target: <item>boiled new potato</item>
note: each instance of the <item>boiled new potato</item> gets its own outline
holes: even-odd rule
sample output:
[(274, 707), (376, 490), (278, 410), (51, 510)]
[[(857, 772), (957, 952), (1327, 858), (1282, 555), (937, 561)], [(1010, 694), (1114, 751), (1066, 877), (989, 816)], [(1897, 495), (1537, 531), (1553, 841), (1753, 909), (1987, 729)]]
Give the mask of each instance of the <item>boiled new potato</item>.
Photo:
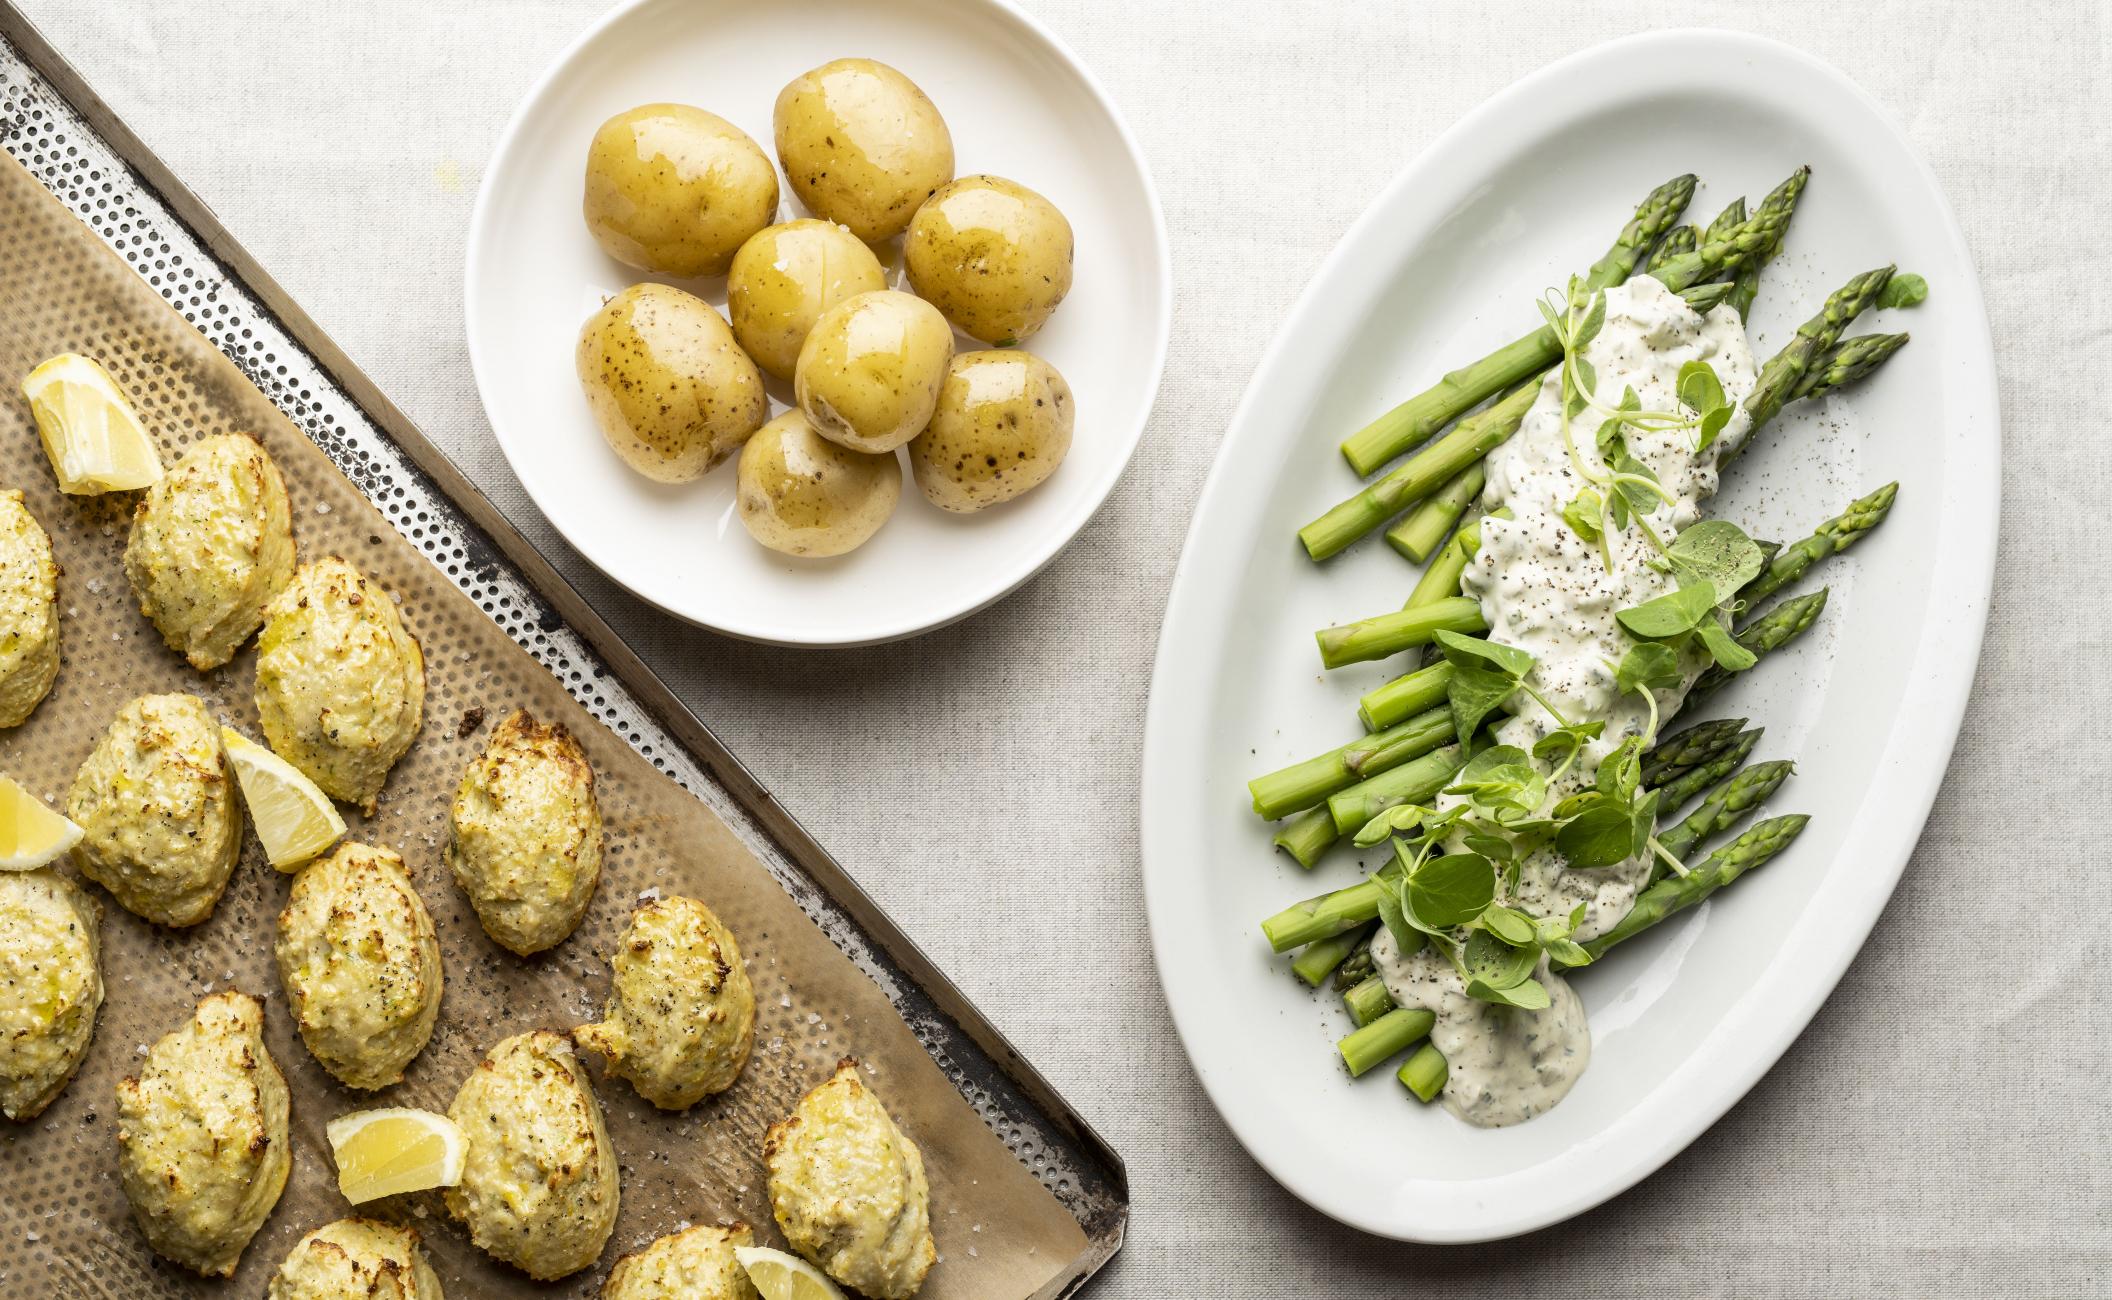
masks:
[(728, 314), (739, 345), (765, 370), (780, 379), (791, 380), (802, 344), (821, 314), (850, 296), (886, 288), (884, 270), (870, 248), (843, 227), (827, 221), (804, 219), (769, 227), (750, 238), (735, 255), (728, 281)]
[(655, 103), (633, 108), (604, 121), (589, 146), (582, 209), (590, 230), (606, 254), (630, 266), (679, 277), (724, 275), (741, 244), (775, 217), (779, 195), (776, 173), (768, 157), (751, 138), (718, 115), (683, 104)]
[(916, 485), (933, 504), (950, 511), (968, 514), (1017, 497), (1046, 480), (1064, 460), (1072, 440), (1074, 409), (1071, 391), (1061, 375), (1042, 358), (1014, 350), (988, 350), (960, 354), (952, 358), (931, 424), (907, 448)]
[(849, 450), (820, 436), (802, 412), (794, 409), (765, 426), (745, 445), (738, 463), (737, 503), (742, 521), (752, 536), (766, 547), (791, 555), (822, 557), (846, 554), (871, 538), (893, 513), (901, 493), (901, 469), (893, 453), (873, 454)]
[(631, 286), (608, 301), (582, 328), (576, 354), (576, 369), (598, 427), (613, 450), (637, 471), (656, 481), (673, 483), (694, 480), (733, 454), (764, 421), (768, 403), (759, 371), (737, 343), (725, 319), (701, 299), (674, 288), (648, 283)]
[(950, 132), (935, 105), (914, 82), (892, 67), (868, 59), (839, 59), (794, 78), (778, 95), (773, 116), (776, 150), (795, 194), (814, 213), (846, 226), (863, 240), (878, 242), (901, 233), (920, 204), (953, 176), (954, 155)]
[(904, 245), (905, 266), (912, 286), (964, 333), (985, 342), (1009, 346), (1037, 332), (1071, 288), (1074, 242), (1070, 223), (1052, 203), (1031, 189), (993, 175), (963, 177), (942, 188), (914, 214)]
[(873, 453), (889, 452), (922, 432), (932, 415), (952, 352), (952, 334), (941, 314), (928, 303), (904, 292), (885, 290), (853, 296), (822, 315), (803, 344), (794, 376), (798, 405), (821, 435), (852, 450)]

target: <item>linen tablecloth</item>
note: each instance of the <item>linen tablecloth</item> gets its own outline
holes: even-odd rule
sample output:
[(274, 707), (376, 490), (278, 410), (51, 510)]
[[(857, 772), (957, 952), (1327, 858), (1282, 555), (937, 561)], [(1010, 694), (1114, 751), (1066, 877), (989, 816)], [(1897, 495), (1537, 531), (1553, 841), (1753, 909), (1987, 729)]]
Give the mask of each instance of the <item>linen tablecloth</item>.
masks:
[[(2112, 791), (2105, 581), (2112, 440), (2112, 6), (2093, 0), (1612, 3), (1027, 0), (1100, 74), (1141, 138), (1166, 204), (1177, 263), (1176, 335), (1155, 418), (1130, 473), (1088, 531), (1036, 581), (967, 623), (901, 646), (800, 654), (727, 641), (665, 618), (622, 593), (557, 540), (509, 474), (473, 392), (460, 319), (463, 244), (477, 179), (507, 115), (541, 68), (604, 7), (598, 0), (367, 0), (353, 4), (25, 0), (31, 18), (374, 380), (487, 492), (1128, 1158), (1136, 1205), (1128, 1246), (1094, 1291), (1102, 1297), (1297, 1297), (1434, 1292), (1446, 1295), (2099, 1294), (2112, 1290)], [(1942, 797), (1896, 897), (1840, 988), (1780, 1064), (1720, 1123), (1641, 1187), (1570, 1223), (1508, 1244), (1409, 1248), (1342, 1229), (1285, 1194), (1244, 1154), (1201, 1094), (1162, 1005), (1141, 910), (1135, 806), (1143, 706), (1166, 589), (1195, 497), (1248, 373), (1314, 266), (1393, 173), (1460, 114), (1529, 70), (1610, 36), (1673, 24), (1741, 27), (1792, 42), (1844, 68), (1896, 114), (1951, 196), (1983, 276), (1997, 344), (2005, 419), (2001, 563), (1976, 692)]]

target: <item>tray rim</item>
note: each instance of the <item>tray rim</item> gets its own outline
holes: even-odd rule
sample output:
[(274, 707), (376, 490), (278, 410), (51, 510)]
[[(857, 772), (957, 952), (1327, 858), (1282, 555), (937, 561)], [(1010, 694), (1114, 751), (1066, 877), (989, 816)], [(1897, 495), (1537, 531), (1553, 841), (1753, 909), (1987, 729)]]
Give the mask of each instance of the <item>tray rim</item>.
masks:
[(752, 771), (679, 698), (463, 472), (380, 389), (227, 230), (213, 210), (138, 136), (14, 2), (0, 0), (0, 39), (14, 45), (27, 64), (53, 87), (168, 209), (377, 427), (498, 550), (526, 584), (551, 605), (635, 700), (756, 824), (762, 833), (865, 933), (935, 1007), (974, 1042), (1023, 1097), (1105, 1169), (1117, 1209), (1099, 1223), (1077, 1218), (1088, 1243), (1067, 1274), (1052, 1280), (1037, 1296), (1073, 1296), (1119, 1252), (1125, 1241), (1131, 1201), (1126, 1161), (844, 869)]

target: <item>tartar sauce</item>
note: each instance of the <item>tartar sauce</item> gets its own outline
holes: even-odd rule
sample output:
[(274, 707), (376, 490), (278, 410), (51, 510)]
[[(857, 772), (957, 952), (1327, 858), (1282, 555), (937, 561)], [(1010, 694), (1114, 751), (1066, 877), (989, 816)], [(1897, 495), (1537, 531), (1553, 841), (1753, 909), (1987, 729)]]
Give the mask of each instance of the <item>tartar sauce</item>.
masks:
[[(1603, 718), (1606, 729), (1550, 791), (1544, 809), (1591, 783), (1602, 758), (1648, 722), (1648, 709), (1637, 696), (1617, 693), (1614, 669), (1632, 644), (1615, 614), (1673, 590), (1677, 580), (1650, 565), (1651, 545), (1635, 522), (1606, 534), (1613, 560), (1610, 570), (1599, 545), (1581, 538), (1561, 514), (1583, 487), (1564, 442), (1559, 375), (1551, 371), (1517, 434), (1488, 457), (1484, 508), (1508, 508), (1511, 518), (1484, 517), (1480, 549), (1463, 578), (1463, 591), (1480, 602), (1491, 640), (1525, 650), (1537, 658), (1529, 680), (1571, 723)], [(1640, 276), (1607, 291), (1604, 325), (1582, 352), (1596, 374), (1596, 402), (1613, 409), (1631, 386), (1647, 411), (1678, 411), (1677, 374), (1688, 361), (1707, 361), (1737, 411), (1713, 445), (1696, 454), (1694, 430), (1629, 428), (1627, 448), (1657, 476), (1670, 499), (1644, 517), (1662, 540), (1699, 520), (1701, 504), (1717, 489), (1719, 464), (1745, 439), (1751, 425), (1742, 405), (1755, 384), (1756, 369), (1739, 315), (1720, 305), (1703, 318), (1652, 277)], [(1438, 1018), (1430, 1038), (1451, 1065), (1443, 1102), (1458, 1117), (1483, 1127), (1512, 1124), (1539, 1114), (1560, 1101), (1589, 1062), (1590, 1034), (1581, 1005), (1566, 980), (1542, 967), (1536, 977), (1549, 991), (1551, 1007), (1531, 1013), (1471, 999), (1451, 962), (1429, 945), (1405, 957), (1383, 927), (1372, 947), (1377, 966), (1396, 1004), (1429, 1008)], [(1537, 917), (1568, 916), (1579, 903), (1587, 910), (1574, 935), (1580, 942), (1607, 932), (1629, 911), (1651, 872), (1647, 858), (1592, 870), (1573, 870), (1550, 848), (1525, 858), (1517, 886), (1504, 901)], [(1498, 742), (1527, 750), (1558, 725), (1539, 704), (1527, 700), (1494, 731)], [(1601, 468), (1595, 437), (1604, 417), (1588, 408), (1572, 423), (1571, 438), (1586, 465)], [(1672, 716), (1706, 660), (1696, 658), (1681, 686), (1656, 692), (1661, 721)]]

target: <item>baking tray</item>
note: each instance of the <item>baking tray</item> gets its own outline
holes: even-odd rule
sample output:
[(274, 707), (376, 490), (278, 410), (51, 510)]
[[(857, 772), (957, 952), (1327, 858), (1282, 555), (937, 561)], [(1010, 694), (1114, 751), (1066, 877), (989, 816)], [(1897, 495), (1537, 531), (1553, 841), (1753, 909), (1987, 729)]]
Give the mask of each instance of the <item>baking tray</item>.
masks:
[[(934, 1157), (934, 1222), (942, 1257), (927, 1296), (1071, 1296), (1121, 1247), (1129, 1196), (1122, 1161), (501, 515), (334, 346), (13, 7), (0, 3), (0, 142), (13, 160), (0, 190), (0, 338), (11, 391), (30, 355), (74, 347), (110, 361), (174, 455), (188, 437), (236, 426), (259, 435), (287, 471), (303, 558), (345, 551), (396, 595), (427, 648), (432, 686), (424, 735), (393, 777), (377, 819), (353, 819), (353, 833), (402, 850), (442, 930), (450, 983), (436, 1039), (384, 1103), (444, 1107), (468, 1065), (503, 1034), (590, 1016), (607, 989), (605, 954), (635, 895), (667, 886), (706, 896), (742, 936), (762, 1004), (757, 1057), (735, 1092), (676, 1117), (658, 1115), (614, 1079), (598, 1086), (624, 1166), (625, 1211), (600, 1267), (545, 1288), (478, 1257), (431, 1198), (387, 1207), (422, 1227), (452, 1294), (591, 1294), (616, 1255), (687, 1221), (744, 1217), (774, 1237), (753, 1148), (756, 1131), (845, 1051), (877, 1063), (880, 1092)], [(216, 917), (193, 932), (156, 931), (105, 900), (107, 998), (94, 1049), (76, 1082), (35, 1122), (0, 1129), (0, 1296), (175, 1295), (224, 1291), (152, 1258), (126, 1218), (116, 1183), (108, 1087), (153, 1037), (182, 1021), (194, 996), (229, 984), (267, 996), (269, 1043), (294, 1092), (295, 1172), (284, 1201), (250, 1248), (234, 1287), (254, 1294), (296, 1236), (340, 1214), (319, 1130), (329, 1116), (375, 1102), (330, 1084), (287, 1027), (263, 941), (285, 888), (251, 844)], [(602, 776), (614, 852), (592, 912), (574, 939), (540, 959), (521, 963), (488, 944), (440, 865), (435, 845), (454, 775), (507, 707), (524, 703), (572, 723)], [(0, 476), (20, 479), (61, 555), (67, 665), (52, 696), (24, 728), (0, 733), (0, 761), (39, 793), (57, 796), (118, 703), (146, 690), (190, 690), (251, 734), (250, 651), (211, 675), (191, 673), (138, 616), (116, 568), (129, 501), (63, 498), (27, 471), (28, 413), (10, 390), (0, 422)]]

